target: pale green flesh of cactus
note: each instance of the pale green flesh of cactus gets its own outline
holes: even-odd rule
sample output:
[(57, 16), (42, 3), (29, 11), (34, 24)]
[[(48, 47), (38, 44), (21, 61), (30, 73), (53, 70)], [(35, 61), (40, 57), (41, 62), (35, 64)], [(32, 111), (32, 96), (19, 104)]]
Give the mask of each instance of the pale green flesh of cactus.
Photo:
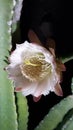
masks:
[(73, 60), (73, 55), (71, 55), (65, 58), (62, 58), (62, 62), (65, 63), (71, 60)]
[[(17, 111), (18, 117), (17, 115), (18, 125), (18, 130), (27, 130), (28, 116), (28, 108), (27, 101), (26, 97), (23, 96), (21, 92), (17, 93), (16, 92), (17, 104)], [(12, 33), (15, 33), (15, 39), (20, 39), (17, 37), (21, 37), (19, 36), (20, 32), (19, 23), (21, 21), (18, 21), (12, 24)], [(15, 9), (13, 10), (18, 10), (18, 8), (22, 8), (19, 6), (22, 5), (18, 3), (20, 2), (21, 4), (23, 0), (16, 0), (17, 4), (16, 2)], [(15, 12), (13, 18), (16, 19)], [(18, 42), (16, 41), (15, 41), (16, 43)], [(18, 30), (17, 32), (15, 31)]]
[(57, 126), (63, 119), (63, 118), (68, 111), (73, 108), (73, 96), (68, 96), (67, 98), (63, 99), (60, 103), (56, 105), (52, 108), (47, 116), (46, 115), (43, 121), (41, 121), (41, 122), (37, 128), (34, 130), (54, 130)]
[(8, 25), (12, 18), (12, 16), (11, 12), (13, 9), (13, 0), (0, 0), (0, 129), (3, 130), (17, 130), (17, 117), (15, 104), (14, 91), (12, 86), (10, 82), (7, 77), (7, 73), (5, 72), (3, 68), (7, 65), (4, 60), (6, 55), (7, 57), (8, 55), (8, 51), (11, 41), (11, 34), (9, 33), (10, 31), (10, 26)]
[(57, 127), (55, 127), (57, 128), (53, 130), (73, 130), (73, 108), (67, 112), (63, 119), (61, 123), (59, 123)]
[(18, 130), (27, 130), (28, 114), (28, 109), (27, 102), (26, 98), (21, 94), (23, 93), (17, 93), (17, 97), (18, 101), (17, 99), (18, 112)]
[[(9, 54), (8, 50), (10, 50), (11, 38), (11, 32), (10, 34), (11, 25), (9, 25), (12, 19), (12, 13), (14, 6), (13, 2), (15, 1), (11, 0), (0, 0), (0, 129), (3, 130), (27, 130), (27, 119), (28, 115), (27, 104), (26, 98), (24, 98), (21, 94), (17, 94), (17, 101), (18, 109), (17, 113), (18, 111), (18, 115), (17, 117), (16, 111), (14, 91), (14, 89), (12, 85), (10, 80), (8, 80), (7, 75), (8, 74), (4, 71), (4, 67), (8, 66), (7, 65), (5, 61), (4, 62), (5, 58), (6, 55), (6, 57), (8, 56), (9, 58)], [(18, 121), (17, 119), (18, 116)]]
[(72, 116), (70, 117), (66, 123), (65, 125), (64, 123), (64, 127), (63, 125), (62, 130), (73, 130), (73, 113), (72, 111)]

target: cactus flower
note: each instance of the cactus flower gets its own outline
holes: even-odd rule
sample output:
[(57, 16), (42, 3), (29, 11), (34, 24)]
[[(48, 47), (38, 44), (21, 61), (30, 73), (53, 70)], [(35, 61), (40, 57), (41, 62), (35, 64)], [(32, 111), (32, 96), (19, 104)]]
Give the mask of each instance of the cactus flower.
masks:
[(49, 51), (45, 48), (43, 46), (27, 42), (26, 40), (23, 44), (17, 45), (16, 44), (16, 48), (11, 55), (9, 59), (10, 63), (6, 68), (6, 70), (8, 73), (8, 77), (13, 81), (16, 93), (21, 91), (24, 96), (31, 95), (37, 98), (41, 96), (42, 95), (47, 95), (51, 92), (55, 92), (58, 96), (62, 96), (63, 94), (60, 84), (61, 78), (61, 71), (65, 70), (65, 68), (63, 64), (57, 61), (54, 55)]

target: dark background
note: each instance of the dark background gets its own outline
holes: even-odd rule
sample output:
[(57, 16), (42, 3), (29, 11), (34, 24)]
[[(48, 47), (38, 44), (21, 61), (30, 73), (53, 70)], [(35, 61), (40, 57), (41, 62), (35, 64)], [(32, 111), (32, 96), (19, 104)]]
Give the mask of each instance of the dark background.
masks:
[(23, 5), (22, 13), (21, 18), (21, 25), (20, 23), (21, 29), (21, 38), (23, 43), (27, 38), (28, 40), (27, 33), (28, 35), (28, 31), (31, 27), (38, 35), (39, 39), (41, 39), (42, 43), (45, 44), (43, 36), (45, 35), (41, 36), (41, 32), (39, 32), (41, 25), (44, 21), (49, 22), (47, 23), (52, 23), (53, 30), (52, 31), (52, 35), (50, 36), (53, 36), (56, 42), (56, 46), (58, 54), (62, 54), (62, 55), (64, 54), (65, 55), (72, 52), (73, 50), (72, 43), (73, 45), (73, 40), (72, 31), (73, 33), (72, 25), (73, 21), (72, 19), (72, 15), (73, 9), (71, 0), (66, 0), (68, 1), (62, 0), (24, 0)]
[[(48, 37), (50, 37), (54, 39), (56, 43), (56, 53), (60, 56), (66, 56), (72, 53), (73, 51), (73, 37), (72, 35), (73, 31), (72, 27), (73, 23), (72, 16), (72, 11), (73, 9), (71, 0), (67, 1), (63, 0), (24, 0), (23, 2), (23, 6), (21, 15), (20, 24), (21, 37), (20, 41), (21, 43), (25, 41), (25, 40), (29, 40), (28, 37), (28, 33), (29, 29), (32, 29), (37, 35), (41, 41), (44, 46), (47, 38), (47, 34), (48, 32)], [(32, 96), (28, 96), (27, 99), (28, 99), (29, 111), (29, 117), (28, 126), (28, 130), (34, 130), (34, 129), (44, 117), (49, 111), (51, 107), (58, 103), (62, 99), (68, 95), (71, 94), (71, 87), (70, 89), (71, 83), (71, 79), (73, 75), (73, 61), (71, 61), (65, 64), (66, 68), (66, 72), (63, 73), (63, 81), (61, 85), (62, 87), (64, 96), (63, 97), (59, 97), (57, 96), (53, 93), (52, 92), (48, 95), (44, 97), (43, 95), (41, 99), (41, 100), (36, 103), (33, 101), (33, 97)], [(50, 26), (51, 23), (51, 30), (50, 28), (46, 34), (45, 32), (45, 36), (40, 30), (41, 26), (43, 22), (47, 22)], [(15, 47), (15, 44), (12, 45)]]

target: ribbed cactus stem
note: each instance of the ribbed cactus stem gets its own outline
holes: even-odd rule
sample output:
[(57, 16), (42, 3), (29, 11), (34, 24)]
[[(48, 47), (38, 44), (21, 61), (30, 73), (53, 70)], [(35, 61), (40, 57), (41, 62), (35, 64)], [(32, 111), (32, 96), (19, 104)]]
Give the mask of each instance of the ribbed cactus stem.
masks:
[(17, 120), (16, 108), (15, 104), (14, 89), (12, 86), (12, 85), (8, 79), (7, 76), (6, 72), (4, 71), (4, 67), (7, 65), (5, 61), (6, 61), (5, 56), (6, 58), (9, 54), (8, 50), (10, 49), (11, 41), (11, 29), (12, 21), (13, 13), (13, 9), (15, 5), (15, 0), (0, 0), (0, 129), (3, 130), (16, 130), (18, 129)]
[(41, 122), (37, 128), (34, 130), (54, 130), (57, 126), (63, 119), (63, 118), (66, 114), (67, 112), (73, 108), (73, 96), (68, 96), (68, 97), (64, 99), (59, 103), (53, 107), (50, 111), (48, 115), (47, 114), (42, 122), (41, 120)]

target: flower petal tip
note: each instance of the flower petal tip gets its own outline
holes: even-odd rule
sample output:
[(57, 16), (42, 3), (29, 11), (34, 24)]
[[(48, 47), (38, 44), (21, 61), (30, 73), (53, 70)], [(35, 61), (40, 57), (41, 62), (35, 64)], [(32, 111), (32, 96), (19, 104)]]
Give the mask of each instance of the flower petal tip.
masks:
[(59, 67), (61, 71), (66, 71), (66, 68), (64, 64), (60, 61), (59, 60), (58, 66), (59, 64), (58, 68)]
[(61, 67), (62, 71), (66, 71), (66, 68), (64, 64), (62, 62)]
[(19, 92), (22, 91), (22, 87), (16, 87), (15, 90), (15, 92)]
[(58, 84), (55, 86), (55, 91), (54, 91), (57, 96), (63, 96), (63, 92), (61, 87), (60, 84), (56, 83)]
[(41, 98), (42, 95), (41, 95), (37, 97), (33, 96), (33, 100), (34, 102), (38, 102)]

